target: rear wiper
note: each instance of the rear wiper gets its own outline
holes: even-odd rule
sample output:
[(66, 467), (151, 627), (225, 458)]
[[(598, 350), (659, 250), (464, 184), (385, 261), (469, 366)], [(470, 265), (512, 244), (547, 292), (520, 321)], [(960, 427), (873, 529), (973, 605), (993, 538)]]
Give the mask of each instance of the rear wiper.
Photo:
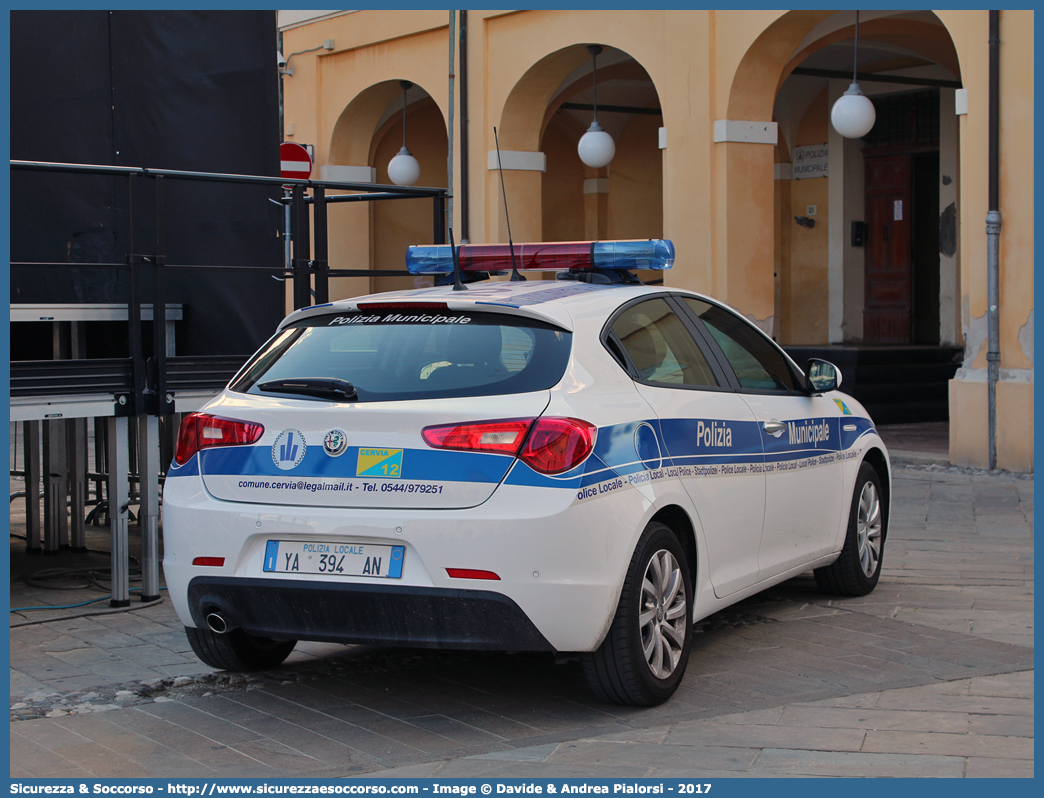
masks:
[(263, 391), (312, 396), (320, 398), (342, 399), (351, 402), (359, 397), (353, 384), (345, 380), (334, 378), (304, 378), (302, 379), (288, 379), (274, 380), (258, 384), (258, 388)]

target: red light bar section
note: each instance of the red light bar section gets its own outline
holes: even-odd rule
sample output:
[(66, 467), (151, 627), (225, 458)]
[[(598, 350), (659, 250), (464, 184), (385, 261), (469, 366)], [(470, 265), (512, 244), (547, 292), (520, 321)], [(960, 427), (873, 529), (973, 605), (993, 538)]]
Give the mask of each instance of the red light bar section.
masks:
[[(519, 270), (561, 270), (590, 268), (592, 264), (592, 241), (580, 242), (530, 243), (514, 244), (514, 260)], [(459, 248), (460, 266), (462, 271), (506, 271), (512, 268), (511, 246), (506, 244), (470, 244)]]
[(500, 577), (494, 572), (482, 570), (468, 569), (447, 568), (446, 571), (451, 578), (493, 580), (500, 581)]
[(208, 566), (221, 567), (224, 563), (224, 557), (197, 557), (192, 560), (192, 565), (197, 566)]

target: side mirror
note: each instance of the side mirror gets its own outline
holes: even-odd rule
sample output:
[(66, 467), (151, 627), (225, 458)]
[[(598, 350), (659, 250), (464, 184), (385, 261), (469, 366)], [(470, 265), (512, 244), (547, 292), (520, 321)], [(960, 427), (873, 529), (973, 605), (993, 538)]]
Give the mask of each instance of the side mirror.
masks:
[(841, 385), (842, 379), (840, 372), (834, 365), (827, 361), (813, 357), (806, 362), (806, 388), (810, 394), (815, 393), (822, 393), (835, 390)]

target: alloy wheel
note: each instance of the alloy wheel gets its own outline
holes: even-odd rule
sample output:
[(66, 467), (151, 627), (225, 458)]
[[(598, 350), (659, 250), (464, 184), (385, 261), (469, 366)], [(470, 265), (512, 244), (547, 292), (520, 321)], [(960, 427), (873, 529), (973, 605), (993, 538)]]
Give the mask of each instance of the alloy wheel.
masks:
[(869, 481), (864, 484), (860, 497), (857, 514), (857, 536), (859, 561), (864, 574), (869, 578), (876, 572), (880, 558), (882, 525), (881, 505), (875, 485)]
[(675, 671), (681, 658), (687, 632), (688, 616), (687, 599), (684, 581), (679, 563), (669, 551), (662, 549), (654, 554), (646, 568), (642, 583), (639, 622), (644, 657), (653, 675), (659, 679), (666, 679)]

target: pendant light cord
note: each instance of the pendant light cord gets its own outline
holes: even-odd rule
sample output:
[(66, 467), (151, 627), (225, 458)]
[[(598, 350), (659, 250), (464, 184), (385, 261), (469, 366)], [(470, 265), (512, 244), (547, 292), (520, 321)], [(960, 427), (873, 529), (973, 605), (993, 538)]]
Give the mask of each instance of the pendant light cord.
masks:
[(603, 48), (598, 45), (588, 45), (587, 49), (592, 56), (593, 62), (593, 101), (592, 105), (593, 111), (593, 122), (597, 124), (597, 56), (602, 52)]
[(403, 80), (398, 81), (403, 91), (403, 148), (406, 149), (406, 121), (407, 99), (407, 91), (415, 85), (411, 81)]
[(855, 33), (855, 42), (853, 60), (853, 83), (857, 83), (857, 68), (858, 46), (859, 24), (859, 10), (856, 10)]
[(597, 54), (593, 54), (593, 121), (597, 121)]

